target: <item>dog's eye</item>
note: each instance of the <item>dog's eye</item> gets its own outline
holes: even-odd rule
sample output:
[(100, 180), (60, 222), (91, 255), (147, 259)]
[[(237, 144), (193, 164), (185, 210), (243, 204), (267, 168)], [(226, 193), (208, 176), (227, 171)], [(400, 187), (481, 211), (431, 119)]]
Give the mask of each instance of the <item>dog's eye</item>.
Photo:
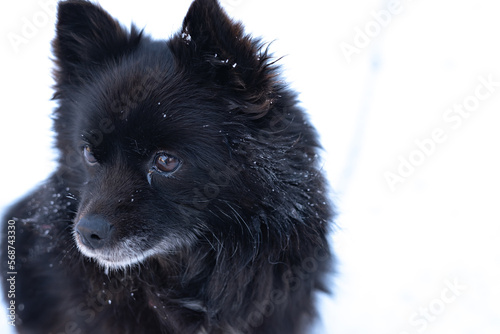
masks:
[(162, 173), (170, 174), (174, 172), (180, 167), (181, 163), (179, 159), (174, 156), (164, 153), (160, 153), (155, 156), (153, 164), (153, 168), (158, 171)]
[(86, 161), (89, 165), (94, 165), (98, 162), (97, 161), (95, 157), (92, 152), (91, 148), (87, 145), (86, 145), (83, 150), (83, 154)]

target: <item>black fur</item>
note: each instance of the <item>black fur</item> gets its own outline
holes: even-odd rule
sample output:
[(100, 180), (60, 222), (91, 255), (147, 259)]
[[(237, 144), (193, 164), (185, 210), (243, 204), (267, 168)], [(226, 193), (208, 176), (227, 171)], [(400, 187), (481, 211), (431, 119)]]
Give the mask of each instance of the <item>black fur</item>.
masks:
[[(53, 43), (56, 67), (55, 99), (60, 103), (54, 114), (57, 148), (60, 152), (58, 169), (43, 185), (11, 208), (3, 222), (4, 246), (7, 239), (7, 220), (15, 220), (16, 236), (16, 329), (21, 333), (149, 333), (230, 333), (289, 334), (308, 333), (308, 326), (314, 317), (314, 293), (327, 290), (324, 281), (332, 263), (327, 237), (332, 216), (324, 178), (318, 165), (319, 145), (315, 131), (297, 105), (296, 96), (278, 77), (277, 67), (261, 43), (244, 34), (242, 26), (230, 20), (215, 0), (196, 0), (189, 9), (180, 32), (167, 41), (153, 41), (135, 28), (127, 31), (98, 6), (82, 0), (72, 0), (59, 3), (56, 39)], [(5, 250), (2, 261), (4, 275), (8, 270)], [(163, 164), (168, 158), (171, 164), (165, 172)]]

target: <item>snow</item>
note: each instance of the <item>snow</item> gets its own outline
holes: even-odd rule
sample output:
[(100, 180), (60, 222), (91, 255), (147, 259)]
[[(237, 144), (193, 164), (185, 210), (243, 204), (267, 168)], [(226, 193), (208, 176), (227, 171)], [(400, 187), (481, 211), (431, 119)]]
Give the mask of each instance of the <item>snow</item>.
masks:
[[(320, 132), (325, 149), (324, 168), (331, 181), (338, 212), (338, 229), (332, 238), (339, 261), (338, 272), (331, 284), (335, 296), (322, 296), (320, 301), (322, 320), (316, 333), (392, 333), (397, 334), (436, 333), (500, 333), (500, 213), (496, 208), (500, 199), (499, 123), (500, 87), (493, 83), (488, 98), (481, 78), (500, 82), (500, 60), (498, 7), (495, 2), (486, 0), (471, 1), (378, 1), (372, 0), (332, 2), (326, 5), (324, 1), (286, 2), (220, 0), (230, 15), (244, 22), (247, 30), (272, 42), (271, 49), (284, 65), (283, 72), (300, 94), (302, 104), (311, 114), (311, 119)], [(0, 116), (2, 163), (0, 204), (2, 208), (43, 180), (54, 167), (49, 114), (52, 109), (50, 46), (55, 16), (42, 0), (10, 2), (2, 17), (2, 69), (4, 110)], [(167, 38), (180, 27), (190, 0), (161, 5), (152, 0), (136, 3), (104, 0), (100, 3), (124, 24), (133, 21), (157, 38)], [(39, 19), (27, 42), (14, 47), (9, 40), (9, 33), (21, 34), (23, 22), (42, 17), (47, 12), (45, 21)], [(442, 129), (447, 140), (428, 144), (436, 129)], [(392, 188), (386, 178), (388, 171), (403, 179)], [(412, 163), (404, 177), (398, 171), (404, 171), (400, 157)], [(1, 320), (0, 333), (8, 333), (9, 326)], [(463, 105), (463, 113), (450, 113), (457, 105)], [(428, 152), (417, 144), (427, 142)]]

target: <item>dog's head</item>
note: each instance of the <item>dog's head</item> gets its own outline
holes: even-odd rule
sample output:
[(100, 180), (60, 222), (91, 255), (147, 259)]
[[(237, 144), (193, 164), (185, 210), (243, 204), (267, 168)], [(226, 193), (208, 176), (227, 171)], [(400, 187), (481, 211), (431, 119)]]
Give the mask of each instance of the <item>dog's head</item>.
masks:
[[(297, 220), (302, 215), (293, 203), (280, 203), (282, 197), (279, 193), (302, 182), (297, 173), (314, 173), (304, 161), (315, 159), (315, 138), (302, 116), (288, 111), (294, 101), (275, 79), (275, 71), (266, 52), (259, 43), (243, 33), (242, 26), (230, 20), (215, 0), (196, 0), (191, 6), (180, 31), (168, 41), (154, 41), (133, 27), (130, 31), (123, 28), (100, 7), (85, 1), (70, 0), (59, 4), (56, 38), (53, 43), (56, 60), (56, 97), (60, 105), (54, 114), (58, 148), (62, 152), (59, 172), (65, 183), (76, 189), (79, 205), (74, 221), (74, 238), (79, 250), (107, 268), (122, 268), (142, 261), (146, 258), (166, 254), (200, 243), (210, 244), (224, 237), (241, 239), (239, 247), (261, 240), (261, 221), (247, 217), (260, 215), (257, 202), (273, 207), (278, 205), (285, 215)], [(267, 227), (267, 234), (285, 235), (284, 226)], [(296, 184), (280, 181), (286, 177)]]

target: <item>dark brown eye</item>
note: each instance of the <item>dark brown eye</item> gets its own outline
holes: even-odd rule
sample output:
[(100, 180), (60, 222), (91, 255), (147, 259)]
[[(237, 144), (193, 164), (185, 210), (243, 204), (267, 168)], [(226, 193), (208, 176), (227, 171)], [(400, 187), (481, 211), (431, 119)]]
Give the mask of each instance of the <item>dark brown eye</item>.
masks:
[(155, 156), (153, 164), (153, 169), (154, 169), (162, 173), (170, 174), (174, 172), (180, 167), (181, 163), (181, 161), (177, 158), (171, 155), (164, 153), (160, 153)]
[(87, 145), (86, 145), (83, 150), (83, 154), (86, 161), (89, 165), (94, 165), (98, 162), (97, 161), (95, 157), (92, 152), (91, 148)]

